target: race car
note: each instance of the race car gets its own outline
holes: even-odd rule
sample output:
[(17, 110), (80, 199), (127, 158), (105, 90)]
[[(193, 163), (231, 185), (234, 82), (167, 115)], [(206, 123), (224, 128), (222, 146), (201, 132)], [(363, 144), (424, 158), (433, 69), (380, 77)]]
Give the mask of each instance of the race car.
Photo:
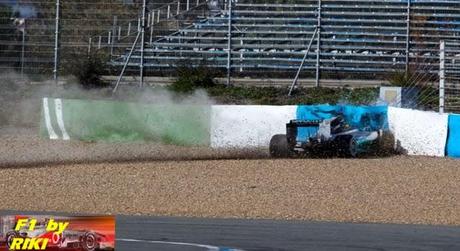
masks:
[(47, 249), (66, 249), (90, 251), (101, 250), (113, 250), (112, 246), (106, 242), (106, 237), (102, 234), (89, 230), (66, 230), (61, 234), (46, 231), (46, 219), (36, 225), (33, 231), (28, 230), (28, 226), (23, 227), (20, 231), (10, 231), (6, 233), (5, 238), (8, 249), (10, 250), (14, 238), (39, 238), (48, 239)]
[(317, 120), (291, 120), (286, 126), (286, 134), (282, 134), (274, 135), (271, 139), (269, 147), (270, 156), (276, 158), (283, 158), (299, 156), (314, 156), (335, 155), (355, 158), (371, 152), (378, 152), (388, 148), (388, 142), (391, 142), (391, 134), (383, 130), (374, 130), (354, 128), (347, 124), (342, 116), (336, 116), (329, 119)]

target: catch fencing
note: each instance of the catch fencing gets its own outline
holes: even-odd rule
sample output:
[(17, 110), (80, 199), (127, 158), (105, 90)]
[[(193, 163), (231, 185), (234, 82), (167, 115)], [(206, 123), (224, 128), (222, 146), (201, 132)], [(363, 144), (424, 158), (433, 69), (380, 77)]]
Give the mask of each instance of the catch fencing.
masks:
[(441, 111), (454, 112), (460, 113), (460, 41), (443, 41), (441, 45), (441, 60), (440, 80), (441, 94)]
[[(460, 8), (458, 1), (400, 0), (387, 0), (383, 1), (365, 0), (346, 1), (342, 0), (292, 0), (288, 1), (274, 0), (255, 1), (251, 0), (239, 0), (226, 3), (218, 2), (211, 6), (218, 6), (206, 18), (198, 18), (190, 25), (147, 43), (144, 49), (133, 50), (131, 57), (126, 52), (112, 61), (112, 65), (123, 66), (130, 58), (129, 68), (138, 69), (142, 62), (145, 68), (153, 72), (166, 72), (181, 64), (198, 66), (203, 65), (221, 69), (231, 77), (263, 76), (291, 77), (304, 61), (302, 76), (316, 78), (316, 85), (324, 78), (342, 79), (347, 78), (358, 78), (373, 79), (377, 77), (384, 78), (394, 72), (414, 71), (439, 65), (439, 40), (458, 39), (460, 28)], [(438, 74), (436, 69), (430, 74)]]
[[(110, 60), (110, 56), (122, 54), (132, 43), (133, 37), (141, 25), (139, 20), (142, 13), (142, 1), (134, 0), (105, 0), (83, 1), (59, 0), (27, 1), (17, 0), (0, 0), (0, 72), (13, 72), (28, 79), (35, 80), (49, 79), (53, 77), (53, 72), (56, 68), (58, 75), (64, 75), (71, 70), (73, 61), (87, 56), (88, 52), (102, 54), (106, 60)], [(149, 30), (147, 41), (153, 40), (162, 34), (166, 34), (193, 20), (195, 15), (205, 16), (199, 7), (203, 6), (204, 0), (181, 0), (177, 1), (165, 0), (149, 1), (146, 8), (150, 12), (160, 14), (155, 16), (155, 25), (164, 24), (161, 29)], [(108, 74), (111, 68), (107, 64)], [(179, 18), (178, 14), (183, 14)]]
[(394, 72), (409, 72), (428, 73), (437, 77), (439, 69), (439, 44), (441, 40), (458, 41), (460, 34), (460, 7), (457, 0), (380, 0), (232, 0), (180, 0), (146, 1), (145, 12), (140, 0), (116, 0), (72, 1), (68, 0), (22, 1), (0, 1), (0, 69), (23, 72), (28, 76), (41, 76), (49, 79), (55, 69), (57, 75), (65, 75), (73, 60), (90, 55), (104, 55), (106, 74), (117, 76), (125, 65), (127, 75), (164, 76), (172, 76), (177, 66), (203, 66), (216, 68), (225, 82), (231, 83), (231, 78), (240, 79), (246, 77), (292, 79), (302, 63), (301, 79), (310, 79), (308, 85), (319, 86), (325, 78), (352, 82), (356, 79), (387, 80)]

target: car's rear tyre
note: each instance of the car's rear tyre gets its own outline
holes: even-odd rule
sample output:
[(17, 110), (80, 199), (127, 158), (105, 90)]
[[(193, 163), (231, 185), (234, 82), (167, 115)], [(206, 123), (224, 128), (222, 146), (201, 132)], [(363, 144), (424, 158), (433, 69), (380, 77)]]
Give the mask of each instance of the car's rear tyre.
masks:
[(348, 142), (348, 151), (347, 156), (351, 158), (357, 158), (359, 154), (359, 147), (358, 143), (355, 138), (351, 137)]
[(5, 237), (6, 242), (8, 249), (9, 251), (10, 249), (14, 238), (16, 238), (20, 237), (18, 233), (16, 232), (8, 232)]
[(97, 239), (96, 235), (92, 233), (86, 233), (83, 240), (82, 246), (85, 251), (94, 251), (96, 250), (98, 246)]
[(270, 141), (269, 150), (270, 156), (274, 158), (287, 158), (292, 156), (292, 153), (289, 147), (288, 141), (287, 140), (287, 136), (283, 134), (279, 134), (273, 136)]
[(378, 141), (378, 155), (389, 155), (394, 154), (396, 153), (396, 149), (395, 144), (396, 146), (396, 141), (394, 136), (391, 132), (387, 131), (382, 131)]

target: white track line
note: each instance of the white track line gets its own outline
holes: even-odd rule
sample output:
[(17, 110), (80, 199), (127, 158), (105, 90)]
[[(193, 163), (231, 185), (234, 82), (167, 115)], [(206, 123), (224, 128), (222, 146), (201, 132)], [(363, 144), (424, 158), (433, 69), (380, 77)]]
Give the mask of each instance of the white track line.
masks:
[(59, 139), (58, 135), (55, 132), (51, 123), (49, 106), (48, 105), (48, 98), (44, 98), (43, 101), (44, 115), (45, 119), (45, 123), (50, 139), (55, 140)]
[[(186, 246), (193, 247), (204, 248), (208, 250), (209, 251), (215, 251), (224, 250), (220, 248), (216, 246), (215, 246), (200, 244), (190, 243), (176, 242), (156, 241), (143, 240), (129, 239), (116, 239), (116, 241), (127, 242), (149, 243), (154, 244), (162, 244), (171, 245)], [(242, 251), (244, 250), (234, 249), (224, 249), (227, 251)]]
[(62, 100), (60, 99), (55, 99), (55, 110), (58, 124), (63, 136), (63, 140), (70, 140), (70, 138), (65, 128), (65, 126), (63, 118), (63, 109)]

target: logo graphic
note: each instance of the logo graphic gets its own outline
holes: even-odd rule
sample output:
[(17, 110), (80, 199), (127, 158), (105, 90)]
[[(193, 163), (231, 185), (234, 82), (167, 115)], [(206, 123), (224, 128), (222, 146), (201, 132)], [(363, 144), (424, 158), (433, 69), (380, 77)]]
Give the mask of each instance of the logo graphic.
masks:
[(65, 217), (43, 216), (5, 216), (0, 218), (0, 251), (15, 250), (64, 250), (75, 251), (80, 250), (85, 251), (108, 250), (114, 250), (115, 246), (115, 217)]

